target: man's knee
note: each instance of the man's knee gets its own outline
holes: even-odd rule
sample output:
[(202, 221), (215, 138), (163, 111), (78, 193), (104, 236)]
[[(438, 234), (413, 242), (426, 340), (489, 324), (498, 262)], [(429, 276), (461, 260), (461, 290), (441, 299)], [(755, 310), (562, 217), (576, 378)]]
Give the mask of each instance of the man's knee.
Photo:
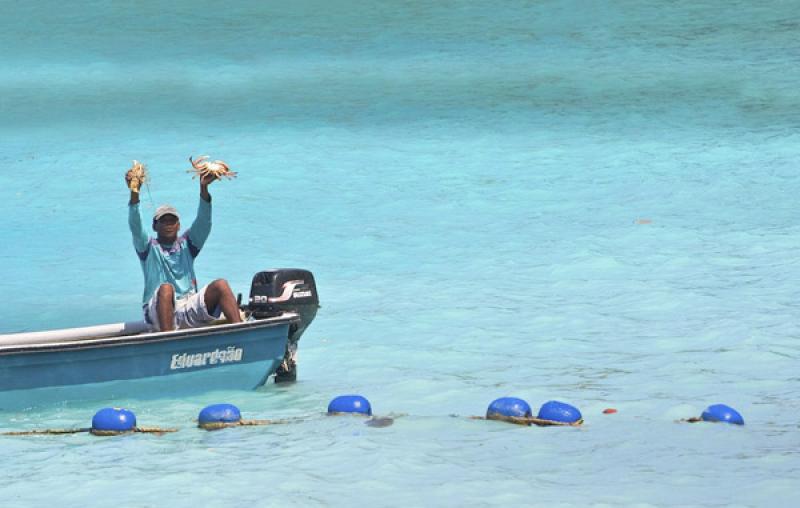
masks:
[(157, 292), (159, 303), (166, 301), (173, 302), (175, 293), (174, 287), (170, 284), (165, 283), (159, 286)]
[(226, 279), (216, 279), (209, 285), (214, 288), (221, 291), (230, 290), (230, 287)]
[(212, 289), (213, 294), (219, 298), (220, 298), (226, 295), (232, 295), (232, 291), (226, 279), (217, 279), (209, 284), (209, 289)]

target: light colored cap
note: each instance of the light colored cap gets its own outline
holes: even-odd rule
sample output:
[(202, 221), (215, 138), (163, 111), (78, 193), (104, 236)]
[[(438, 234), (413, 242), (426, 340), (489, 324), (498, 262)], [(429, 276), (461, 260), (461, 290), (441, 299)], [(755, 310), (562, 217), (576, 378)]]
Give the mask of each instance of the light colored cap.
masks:
[(176, 208), (170, 205), (162, 205), (157, 208), (152, 219), (156, 221), (162, 217), (166, 215), (173, 215), (179, 219), (180, 217)]

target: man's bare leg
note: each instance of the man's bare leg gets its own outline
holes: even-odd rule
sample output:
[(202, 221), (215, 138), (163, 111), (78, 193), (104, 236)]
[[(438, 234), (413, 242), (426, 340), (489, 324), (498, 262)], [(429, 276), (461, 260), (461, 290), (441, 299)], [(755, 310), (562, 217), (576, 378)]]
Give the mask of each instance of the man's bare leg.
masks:
[(219, 306), (227, 319), (231, 323), (236, 323), (241, 322), (241, 318), (237, 302), (227, 281), (223, 279), (217, 279), (208, 285), (205, 292), (205, 302), (208, 312), (211, 313)]
[(157, 291), (157, 315), (160, 331), (170, 331), (174, 329), (175, 313), (174, 290), (173, 286), (169, 284), (162, 284)]

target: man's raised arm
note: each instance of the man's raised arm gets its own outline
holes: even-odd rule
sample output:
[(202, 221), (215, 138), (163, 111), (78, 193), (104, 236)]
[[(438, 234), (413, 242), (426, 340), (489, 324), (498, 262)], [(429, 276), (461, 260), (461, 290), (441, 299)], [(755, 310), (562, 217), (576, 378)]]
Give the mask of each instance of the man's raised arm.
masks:
[(139, 205), (139, 189), (142, 182), (135, 174), (135, 167), (127, 171), (125, 178), (126, 184), (130, 188), (129, 209), (129, 216), (128, 220), (134, 246), (137, 253), (140, 257), (147, 252), (147, 244), (149, 240), (149, 236), (142, 223)]
[(190, 227), (188, 235), (193, 248), (193, 254), (195, 257), (203, 246), (210, 233), (211, 227), (211, 196), (208, 190), (209, 184), (217, 179), (213, 174), (208, 174), (200, 178), (200, 201), (196, 218)]

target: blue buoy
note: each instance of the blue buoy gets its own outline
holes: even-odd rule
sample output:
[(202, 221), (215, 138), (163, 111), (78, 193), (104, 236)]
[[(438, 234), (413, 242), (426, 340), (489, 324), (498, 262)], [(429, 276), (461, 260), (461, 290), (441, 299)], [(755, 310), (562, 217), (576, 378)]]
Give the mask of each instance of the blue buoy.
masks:
[(702, 420), (710, 422), (721, 422), (739, 425), (744, 425), (744, 420), (740, 413), (731, 407), (724, 404), (715, 404), (708, 407), (701, 415)]
[(528, 418), (532, 416), (532, 411), (530, 405), (524, 400), (512, 397), (504, 397), (494, 400), (489, 406), (486, 415), (486, 419), (500, 419), (509, 417), (524, 418)]
[(335, 397), (329, 404), (328, 409), (328, 414), (343, 413), (353, 413), (371, 416), (372, 412), (371, 406), (368, 400), (362, 396), (358, 395), (343, 395)]
[(202, 409), (198, 416), (199, 426), (205, 428), (209, 427), (218, 428), (238, 424), (241, 420), (241, 414), (239, 409), (235, 406), (231, 404), (213, 404)]
[(565, 403), (557, 401), (549, 401), (542, 405), (537, 416), (539, 419), (565, 423), (575, 423), (582, 420), (582, 413), (575, 407)]
[(133, 431), (136, 427), (136, 416), (130, 411), (125, 409), (108, 407), (100, 410), (93, 416), (91, 432), (97, 434), (113, 434)]

